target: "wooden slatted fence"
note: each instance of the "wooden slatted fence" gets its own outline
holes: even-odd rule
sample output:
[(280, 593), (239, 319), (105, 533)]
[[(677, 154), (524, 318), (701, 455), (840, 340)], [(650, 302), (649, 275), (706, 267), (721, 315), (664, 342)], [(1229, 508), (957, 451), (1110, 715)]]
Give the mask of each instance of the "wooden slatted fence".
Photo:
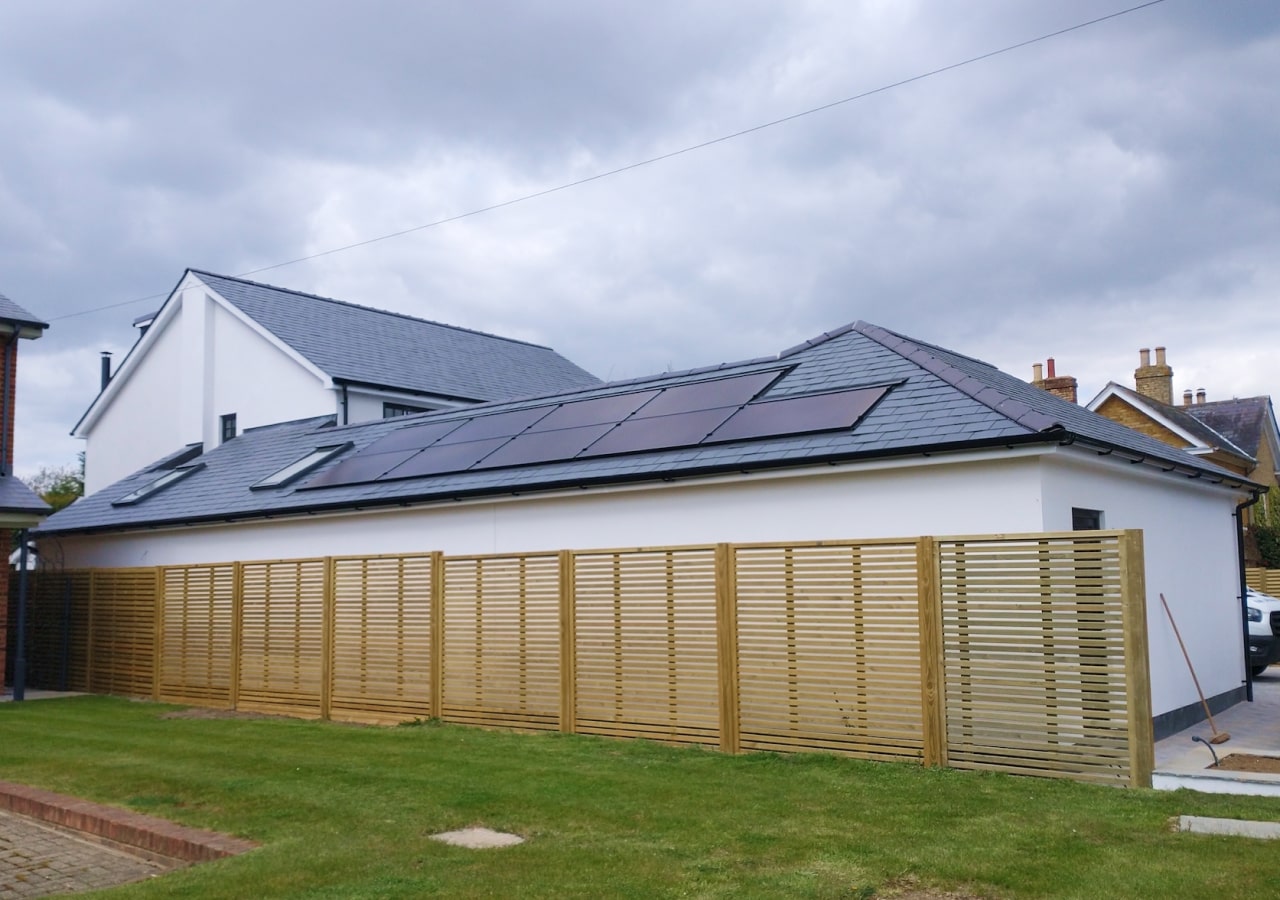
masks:
[(1280, 596), (1280, 569), (1274, 569), (1251, 567), (1246, 570), (1246, 578), (1248, 586), (1258, 591), (1274, 596)]
[(71, 617), (62, 643), (70, 687), (195, 704), (376, 723), (432, 717), (468, 724), (646, 738), (738, 750), (805, 750), (1136, 785), (1150, 784), (1152, 749), (1140, 532), (1090, 532), (1066, 534), (696, 546), (455, 557), (435, 553), (274, 561), (67, 573), (37, 595), (61, 594)]

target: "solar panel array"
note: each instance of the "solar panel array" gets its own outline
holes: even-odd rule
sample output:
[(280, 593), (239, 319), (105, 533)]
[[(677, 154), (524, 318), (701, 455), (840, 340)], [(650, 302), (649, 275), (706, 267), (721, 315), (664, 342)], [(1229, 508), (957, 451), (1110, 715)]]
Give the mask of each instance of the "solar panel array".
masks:
[(442, 475), (470, 470), (492, 469), (852, 428), (891, 388), (883, 385), (776, 399), (758, 399), (784, 372), (777, 369), (665, 387), (409, 426), (393, 431), (309, 482), (306, 489)]

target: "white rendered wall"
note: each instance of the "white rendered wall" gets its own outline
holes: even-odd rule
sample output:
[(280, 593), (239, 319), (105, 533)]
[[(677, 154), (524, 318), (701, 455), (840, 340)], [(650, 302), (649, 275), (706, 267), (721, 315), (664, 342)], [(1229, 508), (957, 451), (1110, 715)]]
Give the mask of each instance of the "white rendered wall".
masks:
[(1144, 532), (1149, 650), (1154, 714), (1158, 714), (1199, 702), (1195, 687), (1159, 595), (1166, 597), (1206, 697), (1238, 688), (1245, 680), (1242, 619), (1239, 595), (1239, 571), (1233, 510), (1241, 499), (1200, 480), (1160, 474), (1146, 467), (1100, 460), (1090, 464), (1085, 456), (1064, 454), (1060, 465), (1045, 467), (1045, 530), (1070, 530), (1072, 506), (1104, 511), (1104, 528), (1141, 528)]
[(1160, 590), (1171, 600), (1205, 690), (1214, 695), (1238, 686), (1243, 676), (1242, 632), (1234, 592), (1233, 496), (1227, 490), (1161, 475), (1112, 457), (1104, 459), (1076, 450), (1009, 450), (996, 459), (981, 456), (918, 458), (887, 465), (824, 467), (783, 475), (757, 473), (727, 479), (429, 505), (410, 509), (150, 531), (142, 534), (41, 539), (41, 555), (70, 567), (119, 567), (437, 550), (457, 554), (735, 542), (1069, 531), (1073, 505), (1104, 510), (1106, 528), (1142, 528), (1145, 535), (1153, 711), (1157, 715), (1195, 702), (1194, 689), (1159, 606)]
[(182, 405), (181, 380), (174, 376), (183, 368), (183, 349), (180, 331), (174, 329), (158, 334), (146, 354), (145, 365), (139, 365), (130, 378), (119, 386), (117, 394), (89, 433), (86, 442), (85, 493), (91, 493), (114, 482), (163, 457), (191, 441), (199, 440), (198, 434), (185, 438), (176, 412)]

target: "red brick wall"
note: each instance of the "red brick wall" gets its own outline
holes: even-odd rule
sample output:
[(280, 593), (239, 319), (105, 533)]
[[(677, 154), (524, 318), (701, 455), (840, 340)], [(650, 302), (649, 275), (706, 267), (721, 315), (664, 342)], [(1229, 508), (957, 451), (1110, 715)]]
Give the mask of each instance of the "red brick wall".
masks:
[[(0, 367), (4, 366), (6, 354), (9, 360), (9, 379), (6, 396), (2, 398), (3, 420), (0, 425), (4, 432), (4, 472), (12, 474), (14, 430), (14, 408), (16, 396), (17, 366), (17, 341), (9, 342), (9, 336), (4, 336), (0, 341)], [(3, 552), (3, 575), (0, 579), (0, 610), (5, 611), (0, 617), (0, 680), (6, 670), (8, 604), (9, 569), (7, 561), (12, 545), (12, 532), (0, 529), (0, 548)], [(0, 379), (4, 370), (0, 368)]]

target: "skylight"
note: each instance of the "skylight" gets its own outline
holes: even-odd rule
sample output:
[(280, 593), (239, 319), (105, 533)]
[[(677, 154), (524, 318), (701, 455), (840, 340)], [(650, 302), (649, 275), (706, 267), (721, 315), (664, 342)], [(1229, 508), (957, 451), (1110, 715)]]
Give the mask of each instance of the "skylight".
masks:
[(331, 445), (316, 448), (299, 459), (252, 485), (251, 489), (258, 490), (282, 487), (306, 474), (353, 446), (350, 442), (337, 445)]
[(155, 480), (112, 502), (112, 506), (124, 506), (136, 504), (160, 492), (174, 484), (186, 478), (205, 467), (204, 462), (193, 465), (174, 468)]

